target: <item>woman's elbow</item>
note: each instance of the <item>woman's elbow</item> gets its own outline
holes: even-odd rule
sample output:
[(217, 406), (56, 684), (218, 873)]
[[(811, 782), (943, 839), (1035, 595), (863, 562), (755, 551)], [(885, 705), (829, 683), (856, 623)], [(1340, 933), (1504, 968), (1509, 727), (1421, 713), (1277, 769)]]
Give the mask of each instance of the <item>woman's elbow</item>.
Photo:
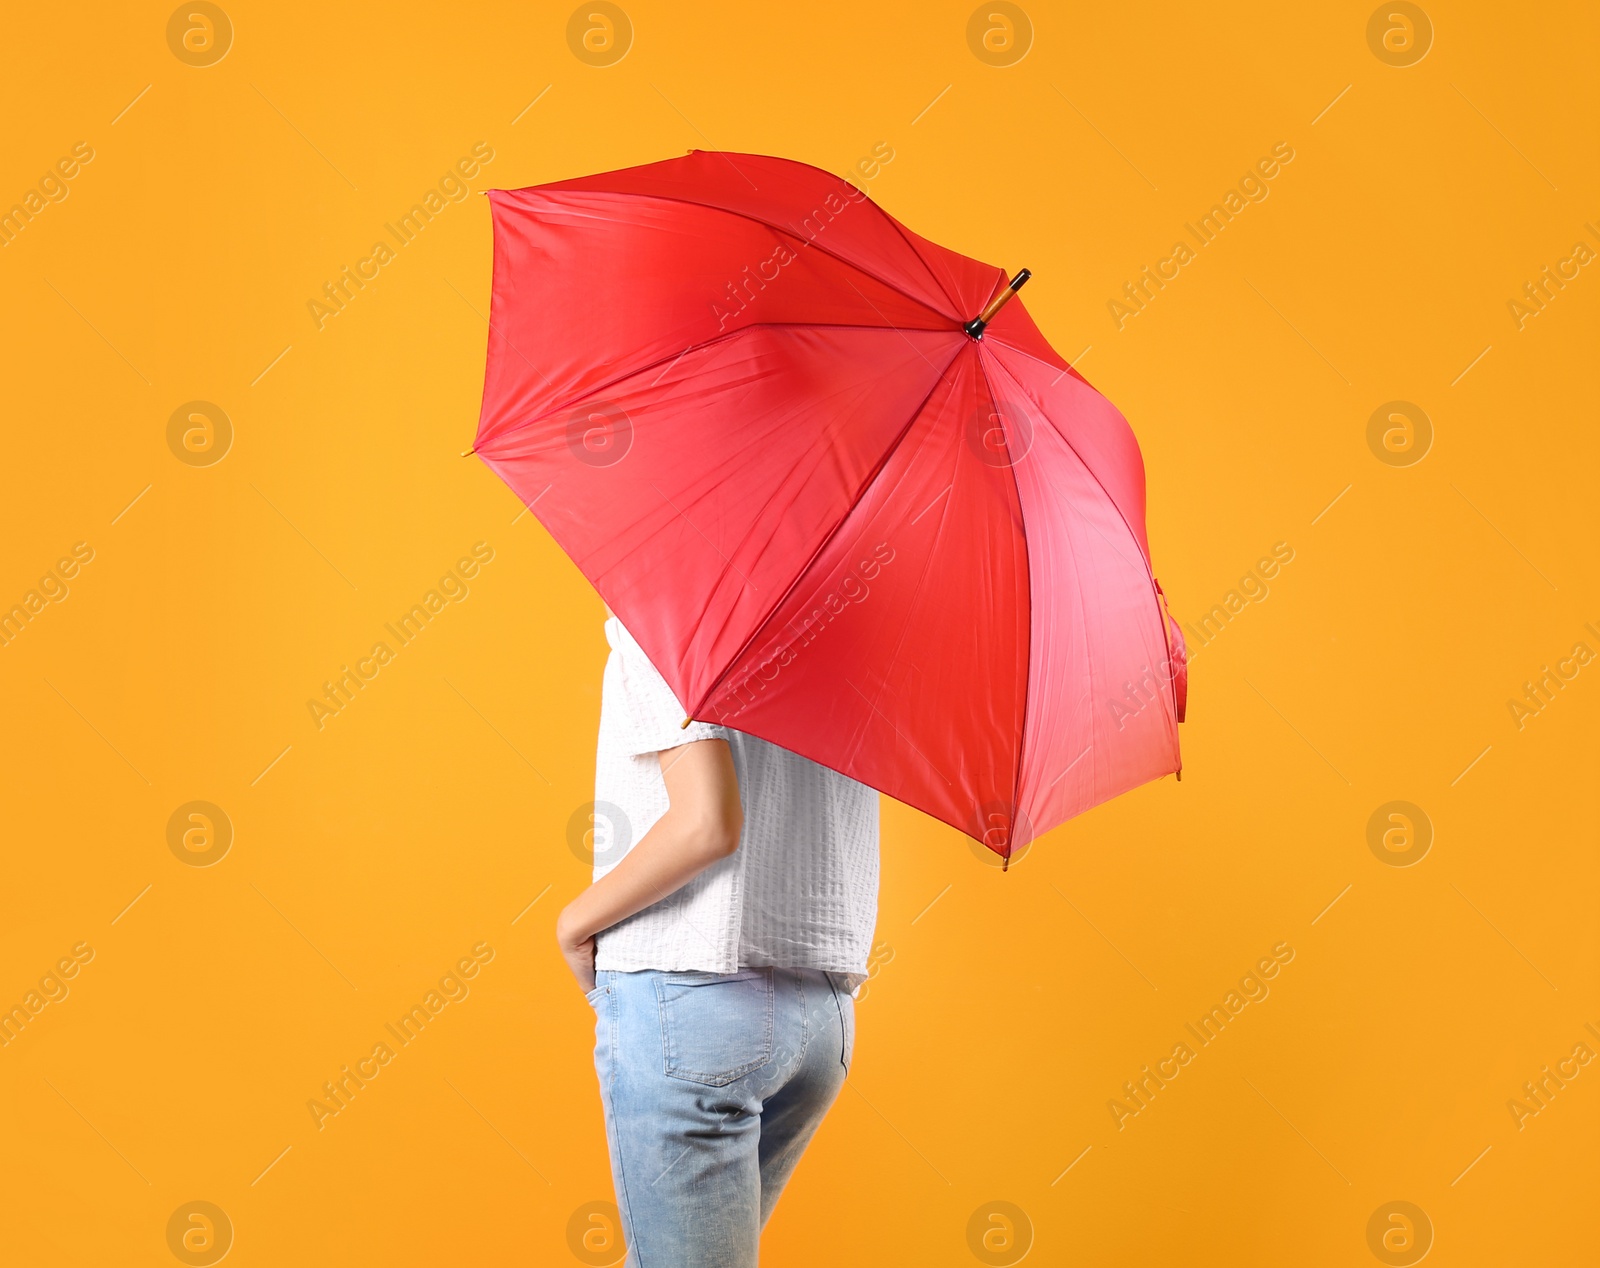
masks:
[(737, 809), (725, 812), (697, 816), (688, 831), (695, 852), (711, 862), (727, 858), (736, 852), (742, 835), (742, 813)]

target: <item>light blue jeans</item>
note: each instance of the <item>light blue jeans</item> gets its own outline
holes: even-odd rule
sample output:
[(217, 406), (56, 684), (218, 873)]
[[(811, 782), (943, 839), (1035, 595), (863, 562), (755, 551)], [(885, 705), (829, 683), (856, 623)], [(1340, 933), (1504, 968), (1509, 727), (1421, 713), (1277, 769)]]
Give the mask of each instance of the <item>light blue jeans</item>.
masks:
[(600, 970), (588, 998), (597, 1012), (595, 1053), (617, 1201), (631, 1268), (749, 1268), (757, 1264), (759, 1237), (794, 1167), (843, 1085), (854, 1048), (854, 1002), (841, 975), (811, 969), (749, 968), (732, 973)]

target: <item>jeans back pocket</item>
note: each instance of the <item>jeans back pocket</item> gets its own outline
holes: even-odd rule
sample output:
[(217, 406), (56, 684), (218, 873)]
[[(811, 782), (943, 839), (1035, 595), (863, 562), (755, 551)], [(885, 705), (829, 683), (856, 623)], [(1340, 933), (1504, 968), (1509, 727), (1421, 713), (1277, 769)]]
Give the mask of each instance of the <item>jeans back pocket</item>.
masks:
[(665, 1074), (673, 1078), (722, 1087), (766, 1064), (772, 1059), (774, 1042), (774, 992), (771, 972), (760, 969), (746, 969), (730, 975), (695, 972), (658, 974), (655, 983), (661, 1022)]

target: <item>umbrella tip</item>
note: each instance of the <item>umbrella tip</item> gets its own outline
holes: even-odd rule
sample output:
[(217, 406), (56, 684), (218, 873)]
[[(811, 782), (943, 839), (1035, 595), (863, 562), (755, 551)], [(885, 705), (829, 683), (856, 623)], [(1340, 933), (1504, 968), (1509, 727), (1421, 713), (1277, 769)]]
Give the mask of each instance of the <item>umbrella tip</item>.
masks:
[(690, 725), (691, 720), (689, 717), (685, 717), (680, 724), (680, 730), (685, 729)]
[(461, 452), (460, 456), (464, 458), (470, 457), (476, 452), (475, 448), (470, 448)]
[(1031, 270), (1023, 267), (989, 303), (979, 316), (964, 324), (962, 330), (974, 339), (981, 339), (985, 328), (995, 315), (1031, 277)]

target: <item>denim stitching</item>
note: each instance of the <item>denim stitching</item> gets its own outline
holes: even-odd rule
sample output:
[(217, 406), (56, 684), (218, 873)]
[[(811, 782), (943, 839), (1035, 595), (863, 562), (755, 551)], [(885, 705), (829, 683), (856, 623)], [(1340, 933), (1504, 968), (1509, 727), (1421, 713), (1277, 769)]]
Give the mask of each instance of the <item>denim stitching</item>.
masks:
[(668, 980), (672, 975), (657, 973), (654, 982), (662, 1035), (664, 1076), (714, 1087), (726, 1087), (752, 1072), (770, 1063), (774, 1052), (774, 989), (773, 969), (761, 970), (761, 978), (765, 985), (765, 1016), (763, 1049), (764, 1055), (735, 1068), (733, 1073), (678, 1070), (672, 1068), (676, 1058), (672, 1050), (671, 1029), (668, 1023), (668, 1008), (663, 986), (672, 983)]
[(796, 1059), (796, 1071), (802, 1065), (809, 1041), (810, 1018), (805, 996), (804, 985), (804, 975), (796, 972), (795, 976), (797, 993), (799, 998), (802, 1028), (802, 1038), (799, 1052)]
[(849, 992), (842, 991), (830, 972), (829, 979), (833, 992), (834, 1000), (839, 1013), (841, 1025), (841, 1063), (848, 1077), (849, 1065), (847, 1054), (853, 1055), (853, 1006), (852, 1010), (852, 1019), (846, 1020), (843, 998)]
[(614, 1145), (620, 1208), (629, 1257), (634, 1260), (636, 1268), (645, 1268), (634, 1233), (622, 1147), (622, 1133), (618, 1125), (615, 1090), (619, 1045), (619, 1020), (620, 1004), (617, 992), (608, 988), (606, 997), (609, 1040), (605, 1096), (610, 1113), (608, 1117)]

